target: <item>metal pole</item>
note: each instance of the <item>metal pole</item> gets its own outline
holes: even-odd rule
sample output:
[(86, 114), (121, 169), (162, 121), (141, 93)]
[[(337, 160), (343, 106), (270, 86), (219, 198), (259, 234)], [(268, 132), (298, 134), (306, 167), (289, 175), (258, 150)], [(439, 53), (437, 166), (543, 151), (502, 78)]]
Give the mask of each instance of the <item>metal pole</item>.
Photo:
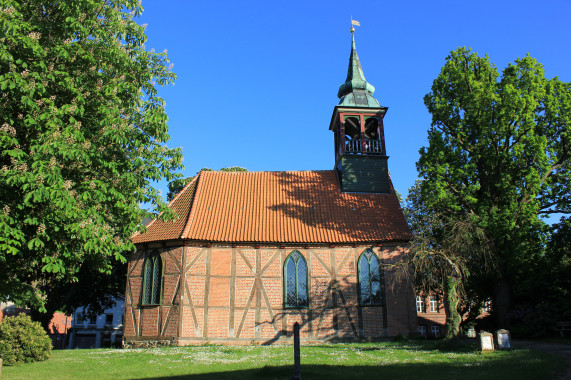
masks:
[(294, 327), (294, 370), (290, 380), (301, 380), (301, 376), (300, 353), (300, 335), (299, 337), (300, 326), (298, 322), (296, 322), (293, 327)]

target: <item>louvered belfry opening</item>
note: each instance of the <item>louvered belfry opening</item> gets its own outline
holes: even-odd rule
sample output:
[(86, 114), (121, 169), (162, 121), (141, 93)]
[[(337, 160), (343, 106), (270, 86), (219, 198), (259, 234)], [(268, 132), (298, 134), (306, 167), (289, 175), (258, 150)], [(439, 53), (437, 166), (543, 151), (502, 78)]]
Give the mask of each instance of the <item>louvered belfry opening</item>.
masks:
[(344, 148), (341, 153), (348, 154), (362, 154), (383, 155), (385, 154), (383, 142), (381, 138), (379, 119), (375, 116), (366, 118), (364, 126), (361, 126), (361, 115), (357, 115), (355, 116), (346, 116), (345, 119), (343, 129), (344, 133)]

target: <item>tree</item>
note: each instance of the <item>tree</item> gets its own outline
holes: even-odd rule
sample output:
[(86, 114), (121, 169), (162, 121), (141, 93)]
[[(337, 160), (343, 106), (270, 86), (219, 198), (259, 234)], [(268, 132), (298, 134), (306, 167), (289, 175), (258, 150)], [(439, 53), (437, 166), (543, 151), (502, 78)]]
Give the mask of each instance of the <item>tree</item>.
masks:
[(421, 194), (422, 182), (417, 180), (415, 184), (409, 191), (406, 204), (403, 208), (407, 220), (413, 233), (413, 237), (408, 252), (408, 258), (399, 271), (401, 275), (407, 275), (411, 267), (416, 290), (425, 294), (442, 294), (444, 299), (444, 305), (446, 317), (446, 336), (450, 338), (459, 336), (463, 310), (471, 302), (467, 299), (471, 277), (476, 273), (493, 268), (493, 261), (490, 256), (491, 244), (483, 229), (469, 217), (458, 220), (428, 207)]
[(547, 246), (546, 265), (543, 266), (546, 280), (545, 283), (547, 287), (551, 287), (549, 293), (551, 297), (550, 301), (558, 307), (558, 315), (561, 320), (571, 320), (571, 279), (569, 275), (571, 272), (571, 218), (561, 218), (560, 222), (552, 226), (552, 232)]
[[(166, 53), (146, 52), (144, 27), (132, 20), (144, 10), (137, 0), (85, 0), (25, 1), (3, 0), (0, 9), (0, 169), (0, 191), (2, 202), (0, 220), (0, 297), (43, 311), (46, 318), (62, 305), (53, 304), (58, 292), (82, 280), (110, 273), (115, 265), (125, 261), (123, 253), (134, 248), (129, 237), (139, 229), (142, 216), (163, 212), (164, 219), (174, 217), (151, 182), (176, 178), (175, 171), (181, 168), (182, 154), (180, 149), (168, 149), (165, 144), (169, 137), (164, 102), (157, 94), (157, 85), (173, 84), (175, 76), (168, 64)], [(140, 209), (140, 204), (150, 205), (148, 211)]]
[[(171, 201), (182, 189), (196, 177), (196, 175), (192, 177), (183, 178), (179, 179), (173, 181), (168, 184), (168, 188), (167, 201)], [(247, 169), (240, 167), (234, 166), (236, 167), (228, 167), (222, 168), (218, 171), (229, 172), (247, 172)], [(203, 171), (214, 171), (209, 168), (203, 168), (198, 172)]]
[(461, 221), (468, 217), (482, 229), (493, 244), (493, 254), (498, 264), (499, 273), (488, 276), (489, 292), (494, 294), (494, 307), (500, 325), (505, 325), (511, 302), (512, 287), (525, 270), (526, 262), (541, 252), (546, 237), (547, 227), (539, 216), (554, 213), (569, 213), (571, 209), (569, 186), (571, 137), (569, 133), (569, 123), (571, 119), (571, 85), (556, 78), (546, 79), (541, 64), (529, 56), (515, 60), (500, 75), (487, 56), (481, 57), (465, 48), (459, 48), (449, 54), (439, 76), (434, 80), (431, 91), (423, 99), (433, 119), (428, 134), (429, 146), (421, 149), (417, 166), (421, 180), (420, 195), (427, 208)]

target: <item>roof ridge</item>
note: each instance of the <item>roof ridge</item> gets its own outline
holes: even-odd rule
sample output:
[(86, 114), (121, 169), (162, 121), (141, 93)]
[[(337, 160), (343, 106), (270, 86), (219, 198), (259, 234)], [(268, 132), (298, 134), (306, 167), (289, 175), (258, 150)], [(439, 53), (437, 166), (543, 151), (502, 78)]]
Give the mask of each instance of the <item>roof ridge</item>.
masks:
[(206, 173), (229, 174), (246, 174), (269, 173), (287, 173), (310, 172), (332, 172), (336, 170), (332, 169), (309, 169), (307, 170), (286, 170), (264, 171), (244, 171), (246, 172), (241, 171), (237, 172), (219, 171), (202, 171), (199, 173)]
[(201, 182), (200, 179), (202, 174), (201, 170), (196, 176), (189, 184), (196, 181), (197, 182), (196, 187), (190, 206), (191, 209), (189, 213), (187, 221), (184, 227), (180, 236), (183, 240), (188, 233), (193, 220), (196, 208), (194, 206), (197, 201), (198, 196), (201, 189), (202, 180)]
[(188, 187), (197, 179), (197, 175), (196, 175), (183, 187), (183, 189), (178, 192), (173, 199), (169, 202), (167, 206), (170, 207), (172, 203), (173, 204), (175, 200), (179, 198)]

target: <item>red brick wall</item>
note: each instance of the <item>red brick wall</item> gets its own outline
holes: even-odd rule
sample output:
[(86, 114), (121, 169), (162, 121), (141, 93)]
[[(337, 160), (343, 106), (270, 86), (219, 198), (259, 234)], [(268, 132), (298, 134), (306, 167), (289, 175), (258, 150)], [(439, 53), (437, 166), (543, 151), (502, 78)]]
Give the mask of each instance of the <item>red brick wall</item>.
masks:
[(157, 306), (141, 306), (142, 272), (143, 263), (148, 254), (154, 252), (155, 248), (136, 252), (129, 258), (125, 304), (124, 335), (134, 337), (150, 337), (166, 339), (175, 339), (179, 334), (179, 306), (182, 265), (183, 247), (157, 248), (163, 262), (163, 278), (161, 304)]
[(431, 311), (429, 300), (429, 296), (422, 293), (420, 295), (424, 304), (424, 312), (420, 311), (416, 308), (416, 296), (415, 299), (415, 309), (417, 310), (417, 326), (426, 326), (426, 335), (429, 339), (434, 337), (431, 331), (431, 326), (440, 326), (440, 334), (441, 336), (445, 335), (445, 331), (446, 315), (443, 301), (442, 300), (442, 296), (438, 295), (435, 296), (437, 301), (437, 307), (436, 311)]
[[(140, 306), (140, 297), (142, 275), (141, 270), (145, 255), (153, 251), (152, 246), (131, 255), (126, 293), (125, 336), (127, 341), (172, 339), (174, 344), (191, 344), (209, 341), (236, 343), (287, 341), (291, 335), (294, 322), (301, 324), (301, 338), (310, 341), (394, 336), (400, 333), (409, 334), (416, 331), (415, 301), (412, 286), (401, 281), (395, 283), (390, 270), (384, 272), (386, 310), (381, 306), (359, 307), (357, 265), (360, 254), (369, 247), (291, 247), (287, 248), (214, 246), (210, 247), (178, 246), (159, 249), (163, 261), (164, 275), (162, 302), (160, 306)], [(305, 257), (308, 265), (310, 306), (306, 309), (285, 309), (283, 297), (283, 267), (286, 257), (296, 249)], [(399, 260), (402, 248), (398, 246), (373, 247), (374, 251), (384, 264), (390, 264)]]

